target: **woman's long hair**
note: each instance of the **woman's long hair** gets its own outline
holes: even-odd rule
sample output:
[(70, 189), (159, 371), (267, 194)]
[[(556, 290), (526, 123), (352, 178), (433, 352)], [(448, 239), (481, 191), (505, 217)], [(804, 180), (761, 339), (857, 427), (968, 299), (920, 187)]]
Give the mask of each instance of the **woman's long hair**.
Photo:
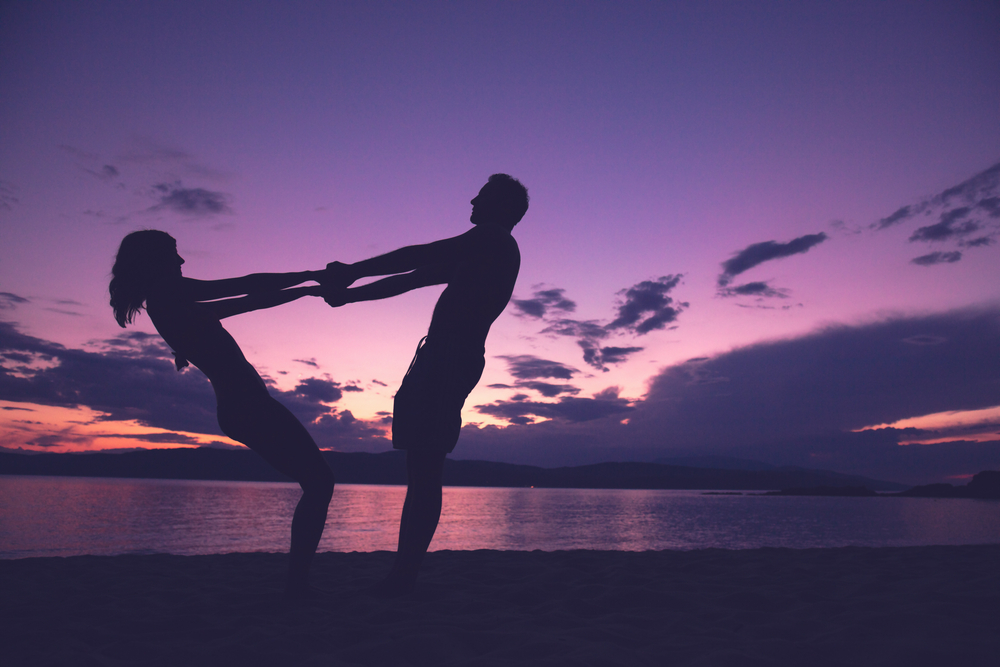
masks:
[(135, 316), (141, 311), (149, 289), (154, 280), (161, 276), (166, 260), (176, 253), (176, 240), (167, 233), (156, 230), (143, 230), (128, 234), (121, 243), (112, 270), (112, 278), (109, 285), (110, 303), (116, 320), (122, 328), (133, 322)]

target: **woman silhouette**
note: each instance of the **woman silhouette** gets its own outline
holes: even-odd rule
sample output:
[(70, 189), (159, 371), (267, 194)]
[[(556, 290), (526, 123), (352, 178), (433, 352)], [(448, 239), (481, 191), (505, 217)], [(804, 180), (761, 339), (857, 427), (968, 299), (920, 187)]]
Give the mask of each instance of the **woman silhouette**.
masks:
[(109, 290), (115, 318), (124, 329), (144, 307), (157, 331), (174, 352), (179, 370), (189, 361), (206, 374), (216, 395), (219, 426), (227, 436), (248, 446), (277, 470), (297, 481), (304, 492), (295, 510), (292, 522), (290, 556), (286, 593), (296, 598), (309, 593), (307, 581), (308, 570), (322, 534), (334, 486), (334, 477), (311, 436), (291, 412), (268, 394), (265, 384), (221, 322), (221, 318), (286, 303), (306, 295), (320, 295), (319, 286), (284, 289), (321, 276), (322, 271), (275, 274), (256, 274), (224, 280), (202, 281), (183, 277), (175, 239), (163, 231), (146, 230), (129, 233), (122, 241), (114, 263)]

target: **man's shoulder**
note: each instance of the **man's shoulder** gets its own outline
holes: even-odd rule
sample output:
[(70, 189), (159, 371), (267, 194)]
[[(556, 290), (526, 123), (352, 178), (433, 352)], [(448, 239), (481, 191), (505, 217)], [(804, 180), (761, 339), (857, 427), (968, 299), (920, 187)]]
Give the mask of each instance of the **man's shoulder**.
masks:
[(492, 246), (509, 247), (517, 248), (517, 243), (510, 231), (502, 227), (495, 225), (479, 224), (461, 236), (477, 244), (479, 243), (488, 244)]

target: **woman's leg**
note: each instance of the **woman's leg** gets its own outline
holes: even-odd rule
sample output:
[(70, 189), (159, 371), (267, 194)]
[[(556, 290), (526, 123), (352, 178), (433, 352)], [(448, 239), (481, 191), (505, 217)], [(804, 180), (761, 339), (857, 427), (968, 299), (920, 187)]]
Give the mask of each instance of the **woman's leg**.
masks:
[(328, 508), (334, 488), (334, 476), (315, 443), (304, 427), (289, 410), (272, 398), (244, 403), (235, 408), (219, 405), (220, 425), (228, 436), (244, 444), (257, 453), (274, 468), (299, 483), (304, 492), (293, 514), (291, 535), (290, 558), (287, 592), (294, 595), (306, 592), (308, 570), (324, 530)]

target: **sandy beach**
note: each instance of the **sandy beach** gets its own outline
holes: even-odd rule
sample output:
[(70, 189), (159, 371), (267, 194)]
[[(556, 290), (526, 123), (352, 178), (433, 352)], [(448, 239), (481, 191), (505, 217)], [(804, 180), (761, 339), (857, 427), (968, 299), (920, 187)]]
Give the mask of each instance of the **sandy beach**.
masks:
[(721, 550), (642, 552), (501, 552), (497, 551), (431, 552), (417, 590), (407, 598), (386, 601), (362, 593), (388, 568), (392, 553), (322, 553), (316, 558), (314, 582), (332, 593), (328, 600), (288, 603), (279, 595), (285, 556), (263, 553), (181, 557), (169, 555), (45, 558), (0, 561), (2, 652), (4, 665), (178, 665), (182, 664), (381, 665), (993, 665), (1000, 652), (1000, 545), (951, 547)]

